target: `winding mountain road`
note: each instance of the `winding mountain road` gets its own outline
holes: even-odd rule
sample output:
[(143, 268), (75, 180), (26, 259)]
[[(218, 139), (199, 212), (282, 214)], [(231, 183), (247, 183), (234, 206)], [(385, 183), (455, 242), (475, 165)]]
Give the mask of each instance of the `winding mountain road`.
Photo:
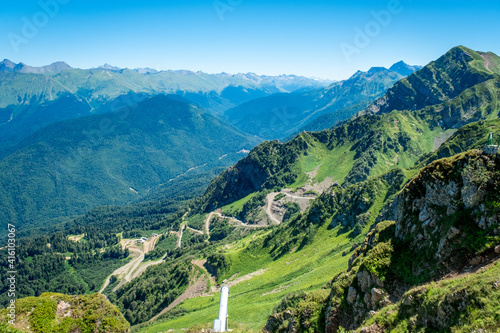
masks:
[(128, 263), (115, 270), (105, 281), (104, 285), (98, 292), (102, 294), (105, 288), (109, 285), (111, 276), (116, 275), (121, 281), (117, 286), (112, 289), (115, 291), (125, 284), (129, 282), (135, 278), (139, 276), (150, 266), (159, 264), (163, 262), (163, 259), (153, 262), (143, 263), (146, 254), (154, 249), (158, 237), (151, 237), (148, 241), (144, 242), (142, 247), (138, 246), (134, 244), (134, 240), (129, 240), (125, 243), (121, 244), (126, 248), (128, 244), (128, 250), (134, 254), (130, 254), (135, 257)]
[(269, 193), (266, 198), (267, 202), (266, 207), (266, 213), (270, 220), (274, 223), (278, 225), (281, 224), (281, 221), (274, 217), (274, 216), (272, 212), (272, 205), (276, 196), (279, 194), (277, 193)]

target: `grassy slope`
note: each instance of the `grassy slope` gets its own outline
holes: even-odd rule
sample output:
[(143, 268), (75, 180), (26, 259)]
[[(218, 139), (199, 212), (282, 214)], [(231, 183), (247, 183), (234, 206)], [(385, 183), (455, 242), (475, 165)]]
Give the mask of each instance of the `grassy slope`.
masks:
[[(457, 324), (449, 327), (449, 331), (456, 332), (471, 332), (479, 327), (490, 330), (490, 332), (498, 331), (500, 318), (500, 289), (494, 287), (500, 275), (500, 262), (498, 262), (473, 274), (467, 274), (454, 278), (446, 279), (441, 281), (424, 284), (408, 291), (403, 297), (407, 299), (411, 296), (413, 300), (413, 304), (417, 304), (426, 308), (430, 311), (435, 311), (439, 308), (441, 304), (446, 304), (452, 295), (466, 290), (468, 295), (472, 298), (478, 300), (467, 307), (463, 312), (458, 314)], [(403, 302), (399, 302), (383, 309), (373, 317), (366, 321), (362, 326), (370, 326), (377, 322), (391, 328), (390, 332), (396, 333), (408, 331), (409, 323), (416, 318), (409, 316), (405, 318), (405, 312)], [(420, 328), (419, 332), (425, 332), (425, 329)], [(399, 313), (403, 318), (398, 318)], [(407, 311), (413, 313), (418, 311)]]
[[(219, 277), (219, 283), (234, 276), (240, 277), (261, 270), (265, 270), (263, 274), (255, 276), (231, 288), (230, 301), (230, 326), (252, 331), (259, 331), (264, 325), (274, 308), (285, 295), (291, 292), (319, 290), (329, 282), (332, 276), (346, 268), (348, 257), (341, 254), (353, 244), (363, 239), (363, 232), (356, 237), (341, 226), (331, 228), (331, 217), (321, 221), (312, 243), (303, 247), (295, 246), (286, 254), (280, 257), (276, 257), (265, 243), (266, 237), (275, 234), (283, 234), (283, 229), (275, 228), (260, 231), (239, 241), (219, 248), (230, 263), (230, 269)], [(190, 299), (186, 301), (180, 306), (186, 314), (177, 318), (171, 318), (145, 327), (136, 328), (141, 332), (154, 332), (171, 329), (178, 330), (200, 324), (208, 327), (217, 314), (219, 293), (212, 296)], [(372, 204), (367, 206), (367, 212), (370, 217), (370, 223), (366, 224), (363, 231), (367, 232), (382, 208), (390, 189), (387, 183), (375, 179), (377, 195)], [(285, 229), (285, 233), (296, 228), (295, 221), (290, 223)]]
[[(310, 291), (319, 289), (331, 280), (331, 276), (337, 273), (347, 265), (348, 256), (342, 256), (342, 252), (351, 245), (346, 233), (339, 235), (339, 228), (328, 230), (328, 222), (317, 233), (314, 243), (297, 252), (286, 255), (274, 262), (267, 253), (262, 253), (249, 256), (244, 251), (250, 242), (258, 241), (251, 236), (236, 243), (228, 253), (233, 265), (228, 276), (238, 273), (241, 276), (265, 268), (265, 273), (230, 288), (229, 318), (231, 327), (239, 327), (258, 332), (264, 325), (271, 311), (286, 293), (303, 290)], [(155, 332), (172, 329), (176, 331), (199, 324), (209, 324), (217, 317), (220, 294), (216, 292), (213, 296), (196, 298), (187, 300), (180, 306), (189, 313), (181, 317), (154, 324), (140, 330), (142, 332)], [(255, 237), (261, 238), (266, 231)], [(274, 293), (263, 295), (274, 291)]]
[[(401, 133), (406, 134), (413, 147), (417, 147), (421, 150), (417, 153), (413, 150), (403, 150), (398, 153), (393, 150), (376, 150), (375, 155), (378, 162), (370, 172), (370, 176), (377, 176), (387, 172), (394, 168), (400, 168), (407, 169), (412, 167), (420, 155), (434, 151), (434, 141), (445, 133), (453, 132), (453, 130), (443, 130), (437, 127), (431, 128), (427, 122), (409, 112), (393, 112), (379, 117), (373, 117), (373, 121), (370, 125), (370, 131), (378, 134), (379, 140), (386, 141), (396, 138)], [(329, 176), (339, 183), (343, 183), (346, 177), (352, 169), (361, 152), (355, 150), (360, 140), (348, 139), (344, 142), (334, 143), (335, 147), (331, 150), (326, 144), (321, 142), (312, 135), (308, 140), (310, 148), (301, 156), (296, 164), (296, 169), (299, 176), (292, 186), (296, 188), (305, 185), (308, 180), (306, 173), (313, 171), (319, 166), (317, 175), (313, 178), (313, 182), (322, 182)]]

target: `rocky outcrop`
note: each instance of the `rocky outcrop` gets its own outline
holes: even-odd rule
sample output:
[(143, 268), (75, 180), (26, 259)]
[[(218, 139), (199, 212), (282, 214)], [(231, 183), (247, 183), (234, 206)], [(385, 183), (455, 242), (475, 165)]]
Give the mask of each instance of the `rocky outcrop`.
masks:
[[(388, 304), (406, 309), (414, 316), (408, 327), (431, 327), (438, 330), (451, 326), (457, 313), (463, 312), (475, 302), (471, 292), (464, 288), (448, 293), (444, 290), (438, 299), (432, 299), (432, 305), (435, 310), (431, 315), (418, 304), (428, 297), (424, 289), (411, 288), (416, 285), (447, 276), (452, 272), (468, 272), (473, 267), (478, 267), (499, 259), (500, 211), (500, 156), (487, 156), (478, 151), (470, 151), (450, 158), (436, 161), (428, 166), (399, 193), (379, 220), (391, 219), (396, 222), (379, 222), (367, 235), (364, 241), (352, 254), (347, 271), (336, 276), (333, 281), (325, 322), (326, 332), (335, 333), (341, 328), (363, 332), (379, 332), (386, 331), (380, 321), (364, 326), (370, 317), (379, 318)], [(496, 290), (499, 284), (494, 281), (489, 289)]]
[(462, 234), (471, 228), (487, 231), (499, 225), (500, 216), (489, 209), (487, 197), (494, 190), (491, 178), (495, 165), (495, 161), (477, 151), (472, 151), (449, 159), (439, 160), (424, 168), (417, 178), (408, 184), (402, 192), (394, 201), (390, 210), (384, 218), (396, 221), (396, 238), (407, 241), (415, 250), (426, 249), (432, 249), (436, 260), (443, 261), (450, 257), (454, 249), (453, 243), (459, 243), (468, 235)]
[[(384, 241), (394, 233), (394, 222), (382, 222), (368, 234), (363, 244), (355, 250), (349, 261), (349, 268), (345, 274), (339, 274), (333, 281), (332, 292), (330, 296), (329, 306), (327, 310), (325, 326), (326, 332), (336, 332), (341, 327), (348, 329), (353, 329), (359, 326), (362, 321), (390, 302), (389, 297), (384, 280), (385, 278), (380, 276), (373, 270), (371, 266), (364, 264), (363, 258), (380, 242)], [(369, 330), (365, 332), (373, 332)]]

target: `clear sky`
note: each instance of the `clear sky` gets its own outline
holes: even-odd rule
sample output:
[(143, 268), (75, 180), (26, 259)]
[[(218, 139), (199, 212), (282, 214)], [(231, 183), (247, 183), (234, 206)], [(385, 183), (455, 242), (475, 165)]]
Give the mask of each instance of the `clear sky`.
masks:
[(0, 57), (36, 66), (43, 65), (62, 60), (74, 67), (85, 68), (96, 67), (105, 63), (127, 68), (148, 67), (159, 69), (186, 69), (211, 73), (226, 72), (230, 73), (247, 72), (272, 75), (292, 74), (333, 79), (345, 79), (358, 70), (366, 70), (373, 66), (389, 66), (400, 59), (411, 64), (424, 65), (438, 57), (454, 46), (463, 45), (479, 51), (490, 51), (500, 54), (500, 35), (498, 26), (500, 11), (500, 0), (453, 1), (401, 0), (344, 1), (330, 0), (178, 0), (122, 0), (118, 1), (74, 0), (20, 0), (2, 3), (2, 14), (0, 20)]

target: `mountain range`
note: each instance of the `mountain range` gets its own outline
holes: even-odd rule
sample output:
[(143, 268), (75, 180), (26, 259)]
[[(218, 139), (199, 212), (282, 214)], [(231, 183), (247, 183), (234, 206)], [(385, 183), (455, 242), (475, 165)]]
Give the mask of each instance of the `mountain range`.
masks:
[(247, 102), (235, 108), (227, 110), (224, 114), (228, 121), (247, 133), (253, 134), (268, 140), (288, 138), (306, 129), (315, 131), (325, 129), (333, 126), (337, 123), (349, 118), (356, 113), (364, 109), (374, 100), (382, 95), (397, 82), (421, 67), (410, 66), (400, 61), (389, 69), (381, 67), (374, 67), (366, 72), (358, 71), (347, 80), (336, 82), (325, 88), (311, 91), (288, 94), (276, 94)]
[(193, 103), (215, 115), (249, 100), (277, 93), (290, 92), (300, 89), (312, 89), (325, 86), (329, 83), (293, 75), (271, 76), (259, 76), (252, 73), (231, 75), (226, 73), (218, 74), (207, 74), (202, 72), (180, 71), (167, 71), (155, 72), (145, 69), (132, 70), (128, 69), (118, 69), (108, 65), (98, 68), (85, 70), (72, 68), (63, 62), (58, 62), (48, 66), (32, 67), (21, 63), (17, 64), (5, 59), (0, 65), (0, 139), (3, 143), (0, 149), (0, 156), (7, 154), (18, 142), (37, 130), (56, 122), (90, 115), (115, 111), (122, 107), (134, 105), (146, 98), (161, 94), (176, 94), (189, 100)]
[[(22, 216), (20, 228), (41, 227), (37, 222), (48, 216), (45, 225), (20, 241), (17, 265), (23, 276), (31, 276), (32, 283), (20, 283), (19, 296), (41, 296), (23, 300), (20, 316), (34, 326), (42, 309), (51, 315), (46, 327), (59, 328), (64, 312), (57, 310), (63, 299), (72, 307), (76, 301), (59, 295), (51, 302), (41, 292), (102, 293), (117, 307), (134, 332), (207, 332), (218, 314), (221, 284), (230, 286), (228, 326), (238, 332), (323, 332), (494, 331), (499, 329), (500, 201), (500, 157), (483, 151), (491, 132), (496, 139), (500, 134), (500, 57), (491, 53), (477, 52), (460, 45), (421, 69), (399, 63), (389, 69), (375, 68), (324, 88), (259, 98), (219, 114), (199, 108), (186, 94), (149, 97), (117, 111), (62, 121), (42, 128), (18, 143), (15, 150), (0, 161), (1, 205), (9, 204), (7, 220)], [(189, 185), (192, 178), (174, 177), (205, 163), (210, 172), (224, 168), (210, 183)], [(257, 119), (272, 116), (275, 105), (296, 106), (291, 122), (271, 126)], [(94, 317), (96, 326), (114, 317), (116, 331), (127, 330), (122, 318), (115, 312)], [(133, 205), (95, 207), (100, 195), (105, 199), (122, 198), (122, 204), (138, 196)], [(138, 198), (165, 180), (174, 179), (175, 186), (162, 185), (147, 202)], [(307, 125), (307, 111), (318, 110), (315, 124)], [(274, 140), (262, 142), (257, 133), (262, 128)], [(7, 273), (7, 255), (2, 253), (1, 273)], [(305, 126), (318, 129), (288, 137)], [(86, 206), (70, 206), (82, 198), (91, 202)], [(253, 121), (246, 134), (244, 118)], [(2, 296), (9, 283), (0, 280)], [(55, 199), (47, 201), (47, 188)], [(71, 219), (70, 210), (82, 216)], [(62, 221), (55, 230), (46, 227)], [(12, 329), (27, 331), (20, 324)], [(0, 328), (7, 327), (3, 315)]]
[[(18, 96), (17, 102), (0, 110), (4, 122), (0, 127), (0, 168), (5, 171), (0, 178), (0, 182), (5, 185), (0, 193), (3, 218), (22, 224), (27, 233), (28, 227), (49, 226), (102, 205), (120, 205), (142, 200), (167, 199), (175, 201), (191, 191), (190, 197), (201, 194), (205, 185), (223, 168), (230, 166), (266, 137), (281, 138), (296, 131), (308, 121), (328, 112), (336, 122), (321, 122), (317, 129), (324, 129), (346, 119), (386, 90), (404, 75), (386, 68), (374, 68), (366, 72), (358, 72), (348, 80), (334, 83), (326, 88), (316, 89), (320, 82), (296, 76), (266, 77), (253, 74), (213, 75), (183, 71), (158, 72), (155, 77), (126, 69), (120, 69), (107, 65), (97, 69), (87, 70), (73, 69), (58, 63), (34, 70), (21, 64), (15, 65), (5, 59), (3, 66), (10, 69), (23, 68), (2, 73), (5, 77), (0, 95)], [(210, 122), (200, 125), (194, 116), (185, 115), (186, 124), (160, 118), (181, 111), (170, 109), (166, 105), (175, 101), (186, 104), (185, 110), (194, 110), (204, 117), (213, 117)], [(223, 116), (212, 109), (222, 99), (242, 104), (239, 108), (228, 110)], [(287, 110), (290, 105), (294, 107), (289, 119), (271, 119), (276, 115), (268, 108), (274, 104)], [(417, 69), (402, 62), (393, 66), (403, 73)], [(121, 116), (130, 112), (144, 115), (132, 123)], [(147, 128), (148, 124), (158, 121), (165, 125), (160, 132)], [(245, 110), (261, 104), (266, 107), (258, 113), (246, 114)], [(195, 128), (201, 130), (190, 133), (190, 137), (196, 141), (185, 147), (188, 132)], [(159, 153), (157, 161), (145, 156), (153, 150)], [(183, 182), (184, 191), (172, 191), (179, 181)], [(279, 93), (244, 103), (247, 99), (273, 93)], [(175, 94), (163, 95), (175, 85), (179, 90)], [(168, 158), (163, 153), (176, 151), (176, 159)], [(137, 155), (149, 165), (137, 166)], [(166, 76), (170, 77), (171, 87), (164, 86)], [(152, 84), (163, 85), (152, 90), (146, 87)], [(121, 125), (130, 130), (118, 132)], [(284, 92), (298, 88), (301, 92)], [(82, 159), (81, 149), (88, 151)], [(251, 128), (260, 128), (258, 134)], [(136, 88), (125, 93), (132, 85)], [(248, 121), (235, 121), (239, 117)], [(236, 127), (229, 125), (226, 119), (233, 123)], [(116, 95), (122, 89), (124, 95)], [(89, 176), (98, 173), (99, 178)], [(340, 109), (351, 104), (355, 106)]]
[(113, 112), (64, 121), (45, 127), (22, 141), (16, 147), (16, 151), (0, 161), (2, 190), (0, 190), (2, 218), (13, 222), (26, 229), (44, 224), (53, 219), (59, 220), (84, 213), (95, 206), (104, 205), (119, 205), (139, 200), (160, 185), (167, 186), (177, 177), (199, 168), (211, 170), (216, 167), (225, 167), (240, 159), (245, 150), (252, 148), (259, 141), (186, 102), (179, 101), (179, 97), (157, 96), (140, 102), (136, 105)]

